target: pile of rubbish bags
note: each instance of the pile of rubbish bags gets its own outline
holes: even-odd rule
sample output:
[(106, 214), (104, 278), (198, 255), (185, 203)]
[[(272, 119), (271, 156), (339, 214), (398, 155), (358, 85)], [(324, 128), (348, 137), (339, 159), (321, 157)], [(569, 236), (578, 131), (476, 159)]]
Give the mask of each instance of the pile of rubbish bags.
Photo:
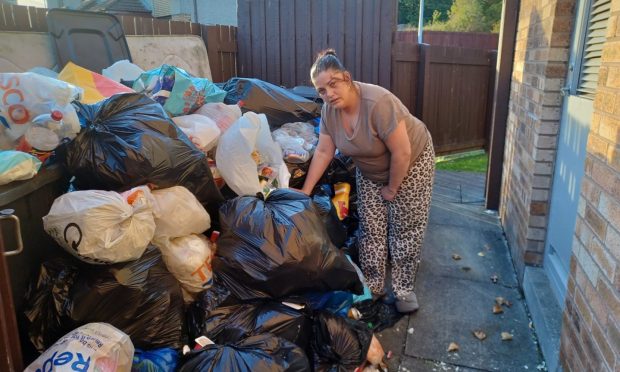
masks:
[[(59, 247), (44, 247), (70, 253), (42, 263), (25, 296), (25, 314), (28, 337), (40, 355), (26, 370), (33, 371), (65, 365), (82, 370), (141, 371), (191, 371), (214, 370), (257, 371), (323, 371), (380, 368), (386, 355), (373, 333), (394, 324), (399, 318), (392, 306), (373, 301), (357, 263), (356, 237), (357, 219), (354, 166), (348, 157), (337, 155), (311, 197), (290, 188), (302, 185), (317, 142), (321, 104), (261, 80), (236, 78), (218, 85), (168, 64), (147, 72), (124, 60), (98, 74), (69, 63), (56, 78), (30, 73), (0, 74), (0, 87), (22, 88), (19, 98), (0, 101), (0, 184), (31, 178), (49, 163), (60, 163), (72, 178), (69, 190), (54, 201), (42, 225)], [(33, 86), (46, 86), (45, 94), (36, 93)]]

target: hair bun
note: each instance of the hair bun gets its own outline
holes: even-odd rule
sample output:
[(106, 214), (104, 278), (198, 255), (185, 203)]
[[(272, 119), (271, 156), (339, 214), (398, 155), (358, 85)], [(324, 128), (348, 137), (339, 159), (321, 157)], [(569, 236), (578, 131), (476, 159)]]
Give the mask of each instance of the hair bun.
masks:
[(347, 72), (347, 71), (337, 56), (335, 50), (331, 48), (323, 50), (317, 54), (317, 57), (311, 68), (310, 73), (312, 81), (314, 82), (319, 73), (330, 70), (341, 72)]
[(337, 55), (335, 49), (331, 48), (329, 48), (320, 52), (318, 58), (322, 58), (322, 57), (330, 55), (336, 57), (337, 57)]

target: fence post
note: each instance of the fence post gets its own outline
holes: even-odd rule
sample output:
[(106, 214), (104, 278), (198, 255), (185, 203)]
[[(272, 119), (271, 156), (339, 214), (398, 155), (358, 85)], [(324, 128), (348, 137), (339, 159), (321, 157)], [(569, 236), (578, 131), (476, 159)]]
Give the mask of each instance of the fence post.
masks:
[(498, 74), (495, 84), (493, 103), (493, 115), (490, 142), (489, 161), (485, 189), (485, 208), (498, 211), (500, 202), (504, 152), (507, 122), (509, 111), (510, 88), (518, 21), (519, 11), (519, 0), (508, 0), (503, 3), (502, 16), (502, 22), (500, 34), (500, 42), (498, 50)]
[(489, 75), (487, 89), (486, 109), (485, 124), (485, 138), (486, 140), (484, 146), (485, 152), (489, 153), (491, 138), (491, 133), (493, 113), (493, 102), (495, 86), (496, 75), (497, 53), (496, 49), (489, 52)]

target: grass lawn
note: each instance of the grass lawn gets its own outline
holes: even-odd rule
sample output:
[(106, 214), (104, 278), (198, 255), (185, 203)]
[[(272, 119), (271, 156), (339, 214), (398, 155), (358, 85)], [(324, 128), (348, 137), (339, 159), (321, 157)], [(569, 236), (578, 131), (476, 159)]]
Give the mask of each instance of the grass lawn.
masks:
[(483, 173), (487, 171), (488, 158), (487, 154), (476, 154), (471, 156), (465, 156), (452, 159), (444, 159), (438, 158), (436, 161), (436, 169), (441, 170), (459, 171), (474, 172), (478, 172)]

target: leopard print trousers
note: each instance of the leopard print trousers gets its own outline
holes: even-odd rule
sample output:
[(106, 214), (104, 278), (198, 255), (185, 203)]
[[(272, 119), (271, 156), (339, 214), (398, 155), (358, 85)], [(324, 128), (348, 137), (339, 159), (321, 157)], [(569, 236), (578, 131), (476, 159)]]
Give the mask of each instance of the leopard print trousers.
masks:
[(358, 232), (360, 264), (367, 283), (372, 292), (376, 294), (384, 294), (384, 285), (389, 251), (393, 292), (398, 296), (403, 296), (413, 292), (416, 274), (419, 266), (421, 250), (429, 214), (434, 176), (435, 164), (433, 145), (430, 139), (424, 150), (411, 167), (393, 201), (384, 201), (379, 190), (385, 185), (366, 179), (358, 169), (356, 175), (360, 228)]

